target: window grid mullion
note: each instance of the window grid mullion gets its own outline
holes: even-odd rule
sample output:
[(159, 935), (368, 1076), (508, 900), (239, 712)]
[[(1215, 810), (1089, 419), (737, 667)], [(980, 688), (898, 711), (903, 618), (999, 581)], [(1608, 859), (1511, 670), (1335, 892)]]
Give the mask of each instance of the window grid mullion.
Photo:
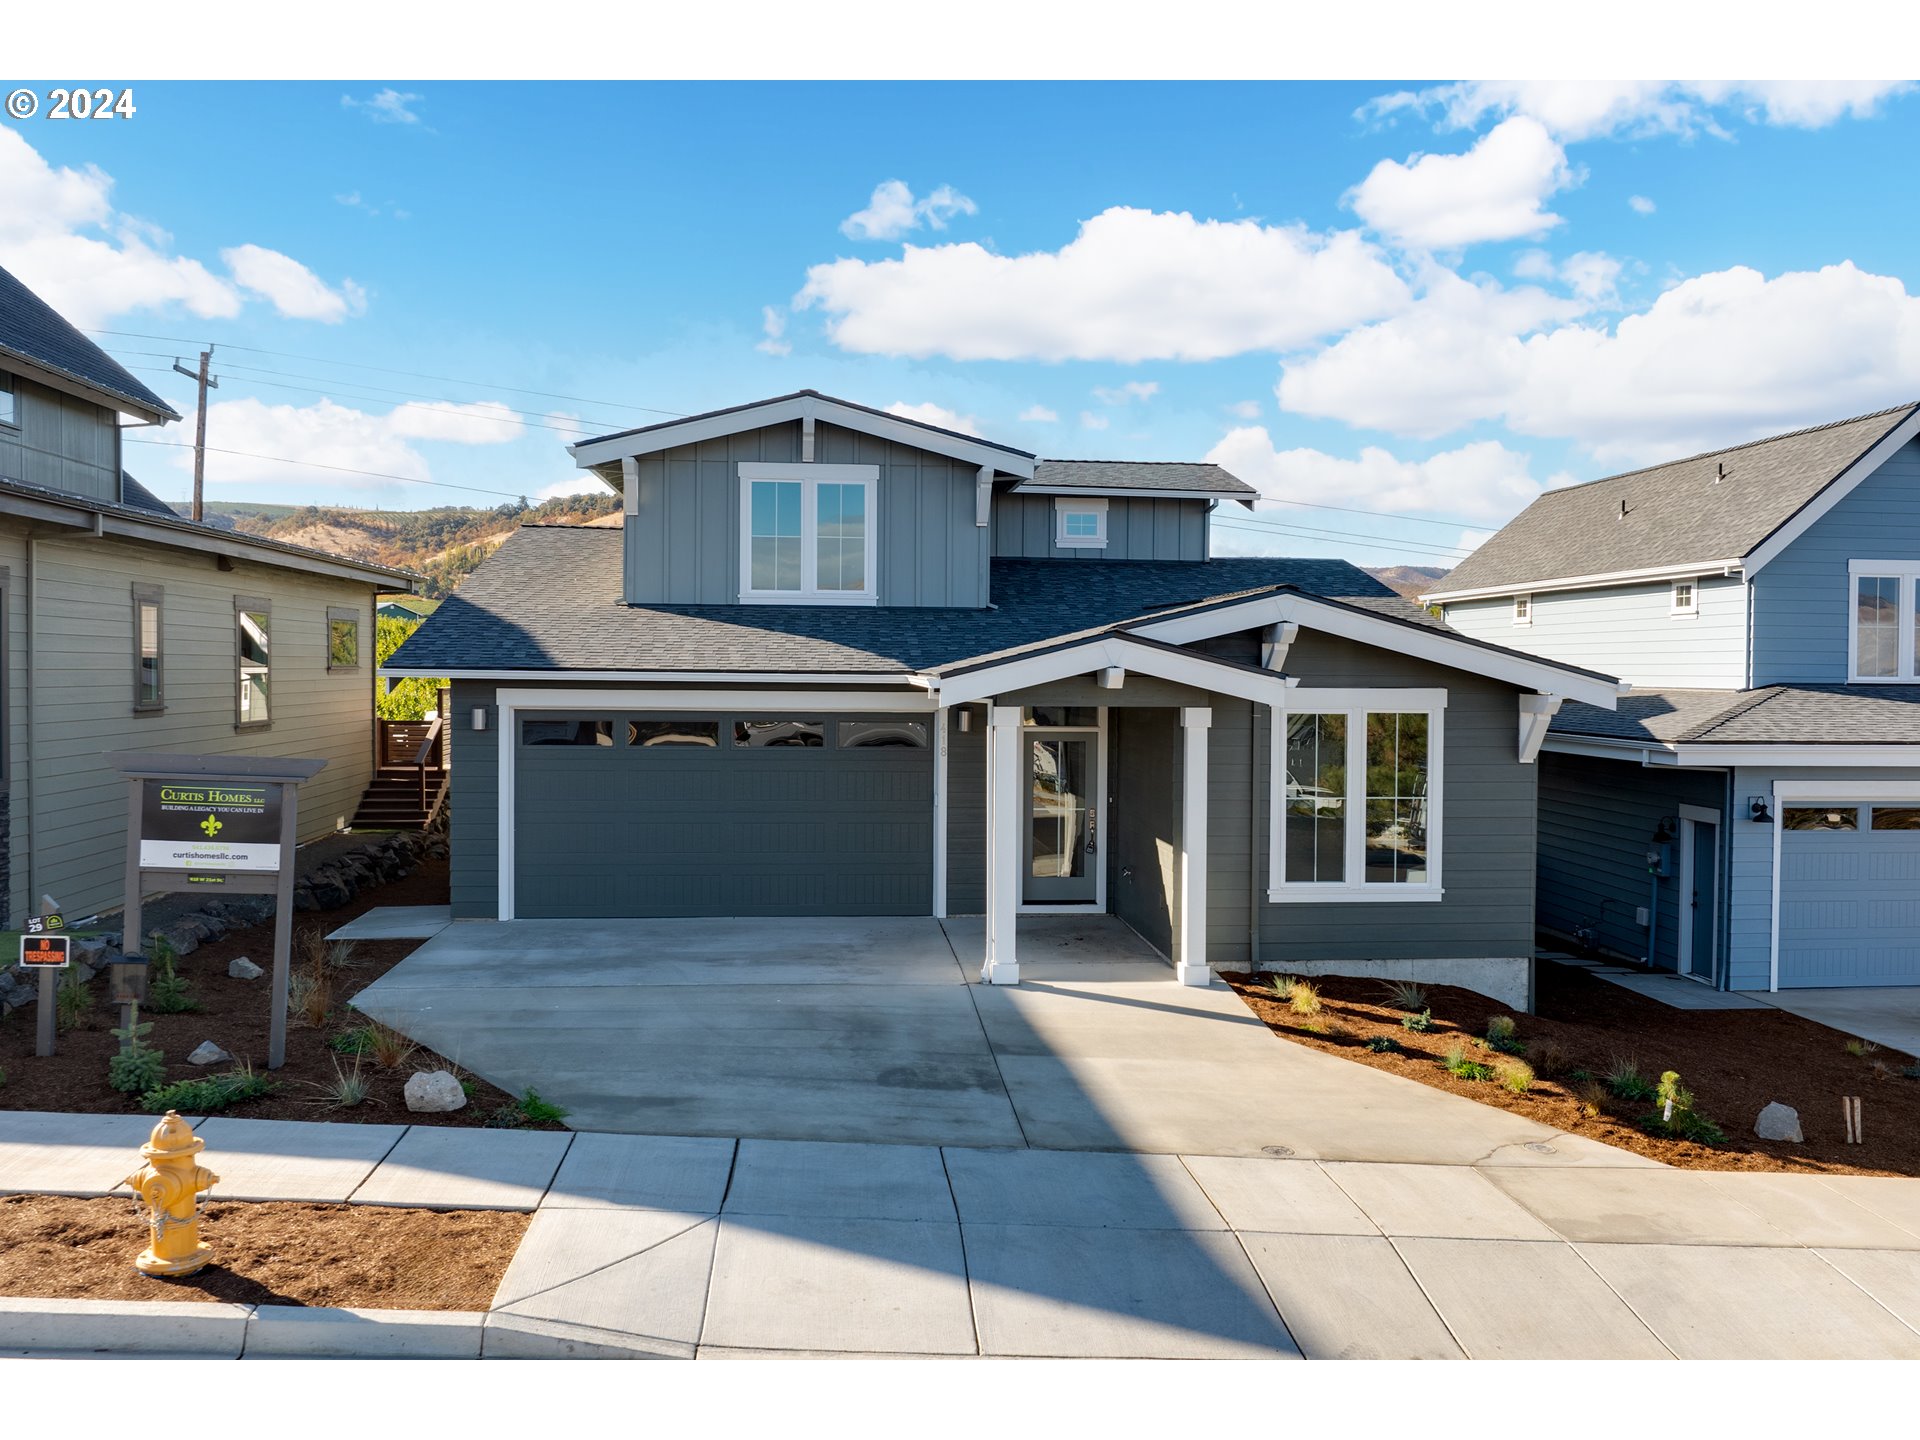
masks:
[(1365, 855), (1366, 729), (1367, 711), (1363, 708), (1347, 713), (1347, 785), (1344, 884), (1358, 886), (1365, 882), (1364, 865)]

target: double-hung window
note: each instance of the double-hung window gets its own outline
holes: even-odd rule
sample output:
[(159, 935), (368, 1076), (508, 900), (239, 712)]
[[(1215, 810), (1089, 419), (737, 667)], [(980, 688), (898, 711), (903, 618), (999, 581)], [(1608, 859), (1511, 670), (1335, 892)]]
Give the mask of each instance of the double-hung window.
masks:
[(1444, 691), (1366, 690), (1313, 692), (1294, 691), (1274, 722), (1271, 763), (1269, 901), (1274, 902), (1439, 900), (1440, 894), (1441, 751), (1445, 696)]
[(740, 599), (749, 603), (872, 604), (877, 600), (877, 465), (742, 462), (741, 466)]
[(1855, 561), (1849, 564), (1849, 680), (1869, 682), (1920, 682), (1920, 576), (1920, 561)]

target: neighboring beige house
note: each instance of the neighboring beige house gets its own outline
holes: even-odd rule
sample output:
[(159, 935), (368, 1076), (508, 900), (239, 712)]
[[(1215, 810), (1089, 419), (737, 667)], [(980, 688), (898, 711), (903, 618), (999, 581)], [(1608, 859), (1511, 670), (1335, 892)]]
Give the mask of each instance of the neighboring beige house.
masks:
[(47, 894), (74, 916), (117, 907), (122, 901), (126, 789), (102, 756), (124, 750), (320, 757), (329, 763), (299, 794), (302, 841), (345, 826), (373, 773), (374, 609), (381, 593), (407, 590), (413, 578), (404, 572), (198, 524), (177, 514), (125, 473), (121, 461), (122, 416), (141, 426), (167, 424), (177, 412), (0, 268), (0, 668), (7, 676), (0, 713), (0, 926), (16, 925)]

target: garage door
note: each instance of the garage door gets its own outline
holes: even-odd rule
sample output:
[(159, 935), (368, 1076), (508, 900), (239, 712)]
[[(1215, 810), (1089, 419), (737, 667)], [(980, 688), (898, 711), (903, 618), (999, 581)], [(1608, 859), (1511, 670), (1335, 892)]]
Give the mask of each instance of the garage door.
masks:
[(1796, 802), (1781, 810), (1780, 987), (1920, 985), (1920, 807)]
[(520, 713), (515, 748), (515, 913), (519, 918), (930, 914), (932, 856), (932, 754), (930, 716), (704, 715)]

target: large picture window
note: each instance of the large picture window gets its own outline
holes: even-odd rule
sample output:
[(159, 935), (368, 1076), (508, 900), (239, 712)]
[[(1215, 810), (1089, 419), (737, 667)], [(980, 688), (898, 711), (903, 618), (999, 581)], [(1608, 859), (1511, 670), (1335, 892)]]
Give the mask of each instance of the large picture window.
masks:
[(1856, 681), (1894, 681), (1911, 683), (1920, 680), (1920, 624), (1920, 563), (1909, 561), (1855, 561), (1850, 563), (1849, 630), (1849, 679)]
[(740, 465), (742, 488), (741, 551), (741, 599), (752, 603), (872, 604), (876, 598), (877, 535), (875, 505), (879, 467), (868, 465), (746, 463)]
[(1297, 691), (1274, 726), (1272, 817), (1270, 832), (1269, 900), (1274, 902), (1439, 899), (1440, 750), (1445, 693), (1425, 691), (1342, 691), (1319, 696)]

